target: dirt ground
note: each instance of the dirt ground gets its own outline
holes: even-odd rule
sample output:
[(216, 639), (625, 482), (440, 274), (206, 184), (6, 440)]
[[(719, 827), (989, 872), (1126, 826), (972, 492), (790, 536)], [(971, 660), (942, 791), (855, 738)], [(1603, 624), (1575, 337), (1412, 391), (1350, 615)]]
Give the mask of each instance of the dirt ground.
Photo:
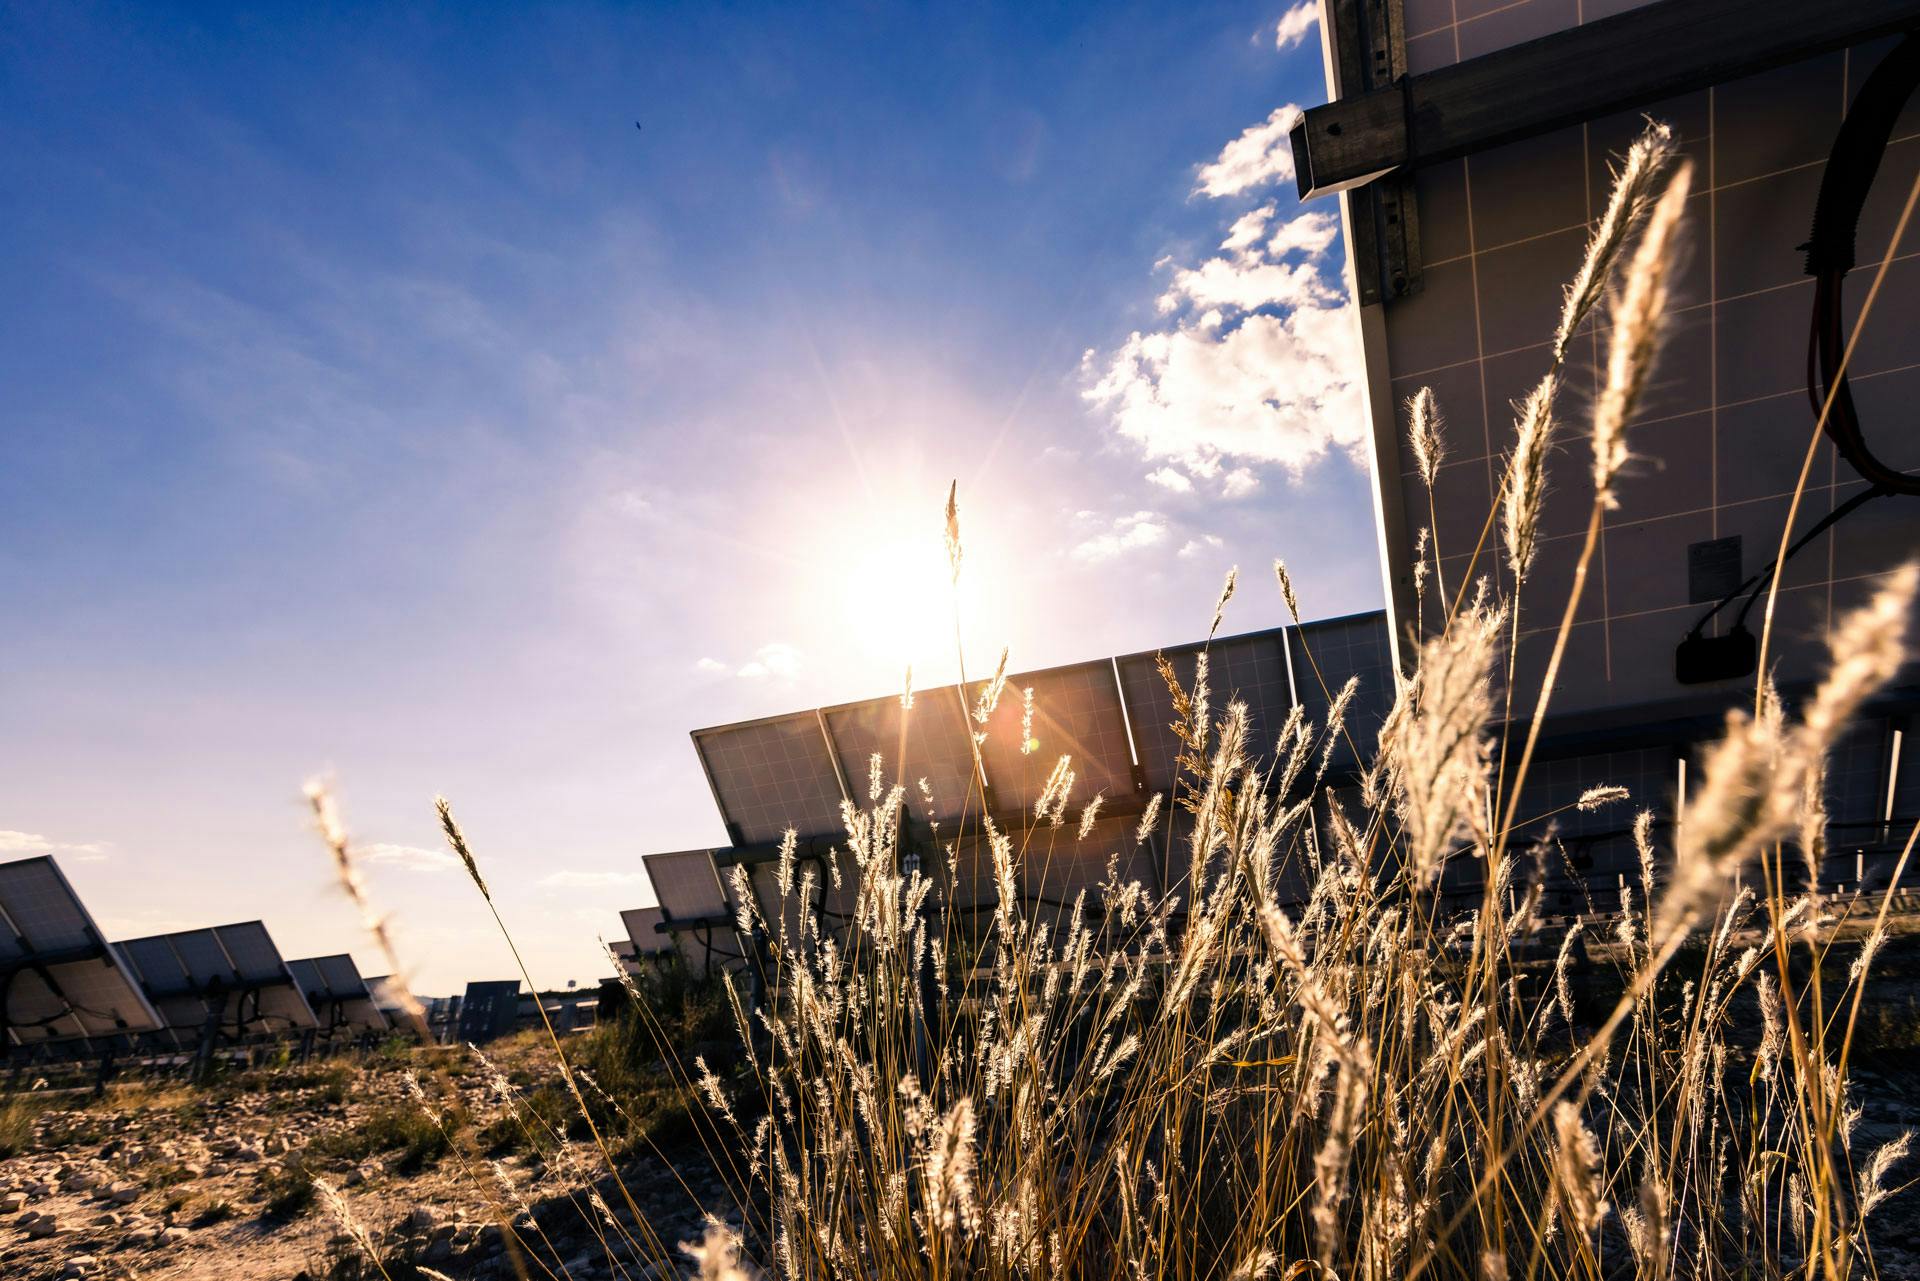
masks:
[[(414, 1264), (461, 1279), (515, 1276), (493, 1206), (517, 1202), (515, 1231), (528, 1242), (530, 1275), (665, 1277), (654, 1249), (625, 1240), (594, 1211), (590, 1189), (601, 1168), (590, 1141), (487, 1142), (486, 1122), (503, 1118), (483, 1071), (419, 1072), (437, 1110), (463, 1106), (473, 1119), (472, 1141), (443, 1148), (408, 1082), (407, 1064), (379, 1056), (242, 1073), (203, 1089), (171, 1081), (122, 1080), (96, 1103), (75, 1092), (41, 1091), (15, 1154), (0, 1160), (0, 1276), (13, 1281), (77, 1278), (345, 1279), (380, 1275), (366, 1265), (351, 1231), (310, 1186), (315, 1175), (338, 1188), (348, 1212), (384, 1255), (392, 1280), (431, 1275)], [(648, 1224), (634, 1234), (630, 1212), (619, 1215), (629, 1235), (662, 1239), (667, 1250), (700, 1234), (701, 1220), (689, 1194), (719, 1206), (720, 1188), (697, 1155), (674, 1155), (677, 1177), (645, 1153), (624, 1162), (624, 1180)], [(508, 1044), (499, 1053), (502, 1070), (531, 1078), (550, 1069), (550, 1058), (528, 1043)], [(616, 1205), (624, 1202), (612, 1180), (600, 1180), (597, 1192)]]

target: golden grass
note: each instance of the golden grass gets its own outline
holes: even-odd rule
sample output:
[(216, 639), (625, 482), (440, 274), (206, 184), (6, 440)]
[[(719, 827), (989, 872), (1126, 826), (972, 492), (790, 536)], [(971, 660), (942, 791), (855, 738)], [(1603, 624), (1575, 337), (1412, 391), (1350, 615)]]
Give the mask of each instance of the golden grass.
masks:
[[(1837, 991), (1817, 964), (1832, 922), (1786, 857), (1820, 841), (1819, 778), (1836, 735), (1903, 657), (1916, 573), (1903, 569), (1833, 635), (1831, 675), (1795, 718), (1764, 687), (1750, 714), (1733, 714), (1667, 849), (1637, 820), (1642, 873), (1609, 926), (1531, 948), (1548, 836), (1517, 819), (1521, 794), (1601, 528), (1630, 455), (1629, 432), (1659, 347), (1690, 172), (1655, 125), (1629, 155), (1564, 306), (1549, 374), (1522, 408), (1516, 449), (1474, 559), (1498, 523), (1507, 555), (1505, 588), (1469, 574), (1442, 596), (1356, 792), (1325, 786), (1349, 688), (1317, 727), (1296, 711), (1273, 744), (1253, 744), (1244, 705), (1213, 706), (1205, 654), (1186, 685), (1166, 665), (1185, 777), (1129, 834), (1185, 841), (1187, 877), (1168, 895), (1118, 877), (1058, 908), (1025, 901), (1020, 888), (1060, 843), (1089, 838), (1101, 797), (1076, 801), (1072, 761), (1055, 764), (1042, 803), (1012, 831), (980, 812), (978, 737), (973, 797), (936, 868), (903, 871), (898, 835), (917, 782), (873, 771), (867, 807), (845, 807), (846, 840), (826, 863), (779, 859), (780, 910), (764, 913), (750, 885), (737, 887), (742, 929), (766, 944), (725, 989), (741, 1044), (721, 1071), (658, 1037), (670, 1082), (707, 1100), (699, 1137), (730, 1190), (703, 1240), (680, 1248), (705, 1277), (1282, 1278), (1845, 1278), (1877, 1275), (1867, 1227), (1890, 1193), (1909, 1140), (1858, 1148), (1846, 1067), (1886, 908)], [(1568, 598), (1544, 603), (1560, 617), (1543, 686), (1515, 699), (1511, 650), (1536, 540), (1559, 375), (1575, 333), (1611, 297), (1609, 349), (1587, 428), (1596, 489)], [(548, 1027), (560, 1079), (587, 1123), (597, 1164), (567, 1184), (619, 1276), (670, 1261), (594, 1118), (620, 1102), (581, 1077)], [(1480, 906), (1448, 916), (1434, 891), (1443, 868), (1464, 860), (1481, 869)], [(1445, 447), (1431, 394), (1416, 398), (1414, 453), (1428, 482)], [(997, 896), (969, 911), (953, 865), (971, 850), (984, 854)], [(1572, 954), (1589, 941), (1614, 969), (1604, 997), (1575, 992)], [(446, 834), (506, 930), (465, 838), (442, 803)], [(499, 1221), (517, 1221), (510, 1187), (475, 1179)], [(963, 567), (957, 492), (944, 510), (952, 576)], [(498, 1105), (520, 1125), (548, 1125), (504, 1082)], [(989, 712), (1005, 686), (1005, 656), (975, 698)], [(557, 1252), (521, 1237), (541, 1272), (565, 1273)], [(1623, 788), (1598, 788), (1579, 808), (1627, 803)], [(1301, 908), (1280, 900), (1287, 875), (1311, 886)], [(352, 857), (334, 819), (328, 842), (348, 877)], [(1300, 613), (1289, 575), (1275, 563), (1288, 612)], [(1216, 631), (1237, 584), (1230, 575), (1212, 617)], [(659, 1032), (638, 989), (633, 1018)], [(844, 915), (815, 911), (832, 885)], [(1765, 892), (1734, 888), (1754, 868)], [(597, 1188), (616, 1186), (624, 1218)]]

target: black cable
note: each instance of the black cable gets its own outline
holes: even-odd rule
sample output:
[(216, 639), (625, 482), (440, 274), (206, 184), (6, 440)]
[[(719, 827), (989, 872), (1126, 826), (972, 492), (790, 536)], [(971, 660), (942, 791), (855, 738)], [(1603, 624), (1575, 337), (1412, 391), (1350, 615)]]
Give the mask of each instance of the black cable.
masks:
[(1849, 109), (1830, 152), (1815, 207), (1809, 240), (1803, 246), (1806, 273), (1816, 280), (1807, 354), (1807, 390), (1812, 411), (1838, 452), (1870, 487), (1833, 509), (1775, 559), (1709, 608), (1688, 631), (1689, 640), (1701, 637), (1707, 623), (1743, 593), (1750, 593), (1734, 622), (1732, 633), (1743, 633), (1746, 616), (1786, 563), (1820, 535), (1872, 499), (1889, 495), (1920, 496), (1920, 474), (1902, 473), (1881, 461), (1866, 443), (1843, 364), (1846, 349), (1842, 281), (1855, 264), (1857, 226), (1899, 115), (1920, 82), (1920, 37), (1907, 36), (1870, 73)]

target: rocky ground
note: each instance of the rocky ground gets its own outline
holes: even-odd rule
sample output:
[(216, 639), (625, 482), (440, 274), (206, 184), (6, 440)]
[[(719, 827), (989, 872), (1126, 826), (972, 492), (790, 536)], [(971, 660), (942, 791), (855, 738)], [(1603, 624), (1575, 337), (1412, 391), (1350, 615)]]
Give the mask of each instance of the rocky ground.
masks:
[[(521, 1136), (483, 1071), (421, 1071), (434, 1110), (446, 1117), (464, 1110), (469, 1124), (436, 1127), (408, 1085), (406, 1064), (377, 1056), (369, 1060), (251, 1072), (200, 1090), (167, 1080), (118, 1082), (101, 1101), (45, 1089), (14, 1105), (1, 1143), (20, 1150), (0, 1160), (0, 1276), (21, 1281), (76, 1278), (353, 1278), (373, 1276), (350, 1228), (311, 1186), (315, 1176), (338, 1188), (348, 1214), (382, 1253), (393, 1281), (440, 1272), (456, 1278), (512, 1277), (497, 1207), (513, 1204), (514, 1229), (538, 1260), (527, 1271), (575, 1278), (664, 1277), (653, 1251), (622, 1240), (622, 1231), (674, 1244), (700, 1236), (701, 1218), (688, 1193), (719, 1206), (722, 1190), (698, 1156), (673, 1154), (677, 1178), (644, 1152), (623, 1162), (626, 1185), (647, 1221), (647, 1231), (610, 1228), (593, 1207), (593, 1195), (624, 1205), (611, 1179), (593, 1186), (598, 1152), (579, 1137)], [(505, 1046), (501, 1068), (530, 1080), (546, 1069), (537, 1046)], [(450, 1145), (435, 1137), (450, 1130), (461, 1137)]]

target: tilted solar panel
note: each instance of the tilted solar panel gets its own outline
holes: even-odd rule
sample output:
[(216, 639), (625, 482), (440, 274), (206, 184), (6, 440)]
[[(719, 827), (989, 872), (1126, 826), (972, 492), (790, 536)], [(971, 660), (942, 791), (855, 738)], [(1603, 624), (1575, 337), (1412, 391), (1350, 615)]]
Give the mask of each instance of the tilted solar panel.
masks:
[(740, 839), (748, 844), (777, 841), (790, 826), (806, 836), (841, 831), (841, 792), (835, 764), (817, 716), (810, 712), (696, 732), (693, 739), (714, 787), (723, 815), (738, 828)]
[(153, 996), (162, 997), (190, 993), (194, 987), (194, 980), (188, 973), (171, 941), (171, 936), (157, 935), (120, 942), (114, 946), (126, 960), (138, 979)]
[(248, 983), (278, 982), (286, 977), (281, 955), (262, 922), (253, 921), (216, 927), (216, 933), (221, 945), (241, 980)]
[(743, 953), (735, 931), (726, 923), (733, 915), (710, 850), (645, 855), (644, 862), (657, 899), (669, 921), (718, 921), (713, 925), (696, 929), (676, 930), (675, 943), (689, 969), (703, 973), (714, 963), (735, 959)]
[(28, 962), (33, 968), (18, 968), (5, 992), (4, 1021), (9, 1041), (42, 1043), (76, 1037), (98, 1037), (155, 1030), (161, 1018), (137, 987), (137, 981), (99, 934), (85, 908), (52, 858), (44, 856), (0, 864), (0, 914), (6, 927), (0, 930), (0, 961)]
[[(1133, 797), (1132, 760), (1125, 719), (1111, 664), (1105, 660), (1012, 676), (983, 728), (987, 735), (982, 747), (988, 781), (997, 808), (1029, 810), (1037, 802), (1061, 756), (1068, 756), (1075, 779), (1070, 801), (1074, 811), (1100, 793), (1111, 803), (1129, 803)], [(1026, 714), (1023, 690), (1034, 691), (1030, 736), (1023, 734)], [(977, 709), (978, 686), (973, 694)]]
[(706, 850), (645, 855), (643, 861), (660, 907), (671, 919), (690, 920), (728, 914), (729, 908), (711, 852)]
[(0, 904), (20, 937), (0, 939), (0, 954), (20, 954), (19, 945), (23, 939), (28, 951), (53, 952), (97, 946), (99, 940), (85, 911), (51, 858), (43, 857), (0, 864)]
[(649, 955), (671, 950), (673, 945), (670, 936), (656, 928), (665, 917), (660, 906), (623, 910), (620, 915), (631, 945), (638, 954)]
[(330, 989), (337, 994), (352, 997), (364, 997), (367, 993), (367, 987), (349, 954), (335, 954), (316, 958), (321, 972), (326, 978)]
[(311, 1004), (318, 1004), (333, 998), (326, 980), (314, 958), (288, 960), (287, 969)]
[(212, 928), (180, 932), (168, 937), (193, 986), (198, 989), (206, 989), (216, 983), (230, 989), (238, 986), (241, 977)]
[(825, 709), (824, 716), (856, 803), (870, 806), (870, 762), (875, 753), (881, 757), (883, 786), (903, 785), (911, 818), (922, 823), (931, 818), (949, 824), (965, 811), (979, 809), (968, 723), (961, 710), (959, 691), (950, 686), (914, 692), (912, 708), (903, 710), (898, 695)]

